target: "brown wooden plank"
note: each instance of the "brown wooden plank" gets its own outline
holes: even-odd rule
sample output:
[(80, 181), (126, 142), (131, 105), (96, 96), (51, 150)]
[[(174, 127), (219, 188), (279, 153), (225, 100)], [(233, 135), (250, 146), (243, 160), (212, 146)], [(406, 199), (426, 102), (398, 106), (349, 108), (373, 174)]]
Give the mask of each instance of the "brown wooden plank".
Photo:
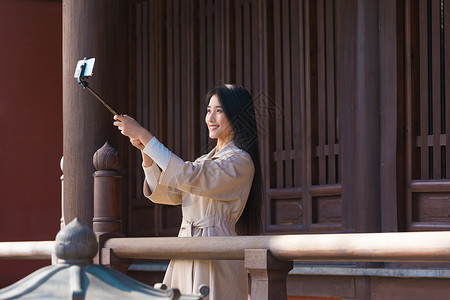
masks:
[[(381, 229), (381, 203), (379, 193), (380, 176), (379, 161), (380, 154), (379, 149), (380, 136), (379, 127), (379, 107), (380, 103), (379, 94), (379, 60), (373, 60), (372, 57), (379, 57), (379, 33), (378, 2), (370, 1), (362, 2), (358, 1), (357, 6), (355, 30), (356, 34), (356, 45), (365, 45), (365, 47), (356, 46), (355, 61), (355, 77), (354, 85), (355, 93), (354, 104), (356, 109), (354, 125), (355, 145), (355, 153), (354, 158), (355, 162), (354, 175), (356, 181), (354, 185), (355, 193), (355, 223), (357, 232), (375, 232)], [(367, 180), (370, 176), (371, 180)]]
[(450, 87), (450, 37), (450, 6), (447, 2), (444, 6), (444, 50), (445, 52), (441, 54), (445, 57), (444, 74), (445, 74), (444, 78), (445, 90), (444, 88), (445, 96), (445, 121), (446, 151), (445, 155), (446, 159), (446, 167), (445, 165), (446, 174), (445, 178), (450, 179)]
[[(334, 147), (336, 140), (336, 130), (335, 90), (334, 81), (335, 83), (334, 72), (334, 0), (325, 0), (325, 35), (326, 47), (325, 51), (326, 57), (326, 92), (327, 118), (328, 122), (327, 132), (328, 136), (327, 143), (329, 147)], [(333, 152), (335, 151), (330, 151), (328, 158), (328, 184), (336, 184), (336, 160), (337, 156)]]
[(156, 1), (149, 1), (148, 16), (149, 16), (148, 27), (149, 58), (149, 82), (148, 86), (149, 91), (149, 95), (147, 100), (148, 104), (148, 111), (147, 117), (150, 116), (148, 121), (149, 125), (148, 128), (154, 135), (157, 120), (156, 116), (157, 114), (156, 106), (157, 108), (157, 99), (156, 95), (157, 89), (156, 76), (155, 76), (157, 68), (157, 43), (154, 42), (156, 33), (156, 30), (154, 22), (154, 13), (156, 9)]
[(251, 84), (252, 82), (251, 65), (252, 43), (251, 34), (252, 30), (251, 23), (251, 4), (247, 1), (245, 1), (243, 7), (243, 64), (244, 62), (243, 69), (243, 86), (250, 91), (252, 90)]
[(225, 33), (224, 29), (222, 25), (222, 18), (223, 18), (222, 14), (221, 5), (223, 0), (215, 0), (213, 6), (214, 4), (214, 18), (213, 22), (214, 34), (213, 38), (214, 50), (214, 69), (215, 85), (225, 83), (222, 72), (222, 65), (224, 57), (223, 54), (224, 48), (222, 44), (222, 40)]
[[(160, 99), (162, 107), (161, 122), (161, 132), (165, 133), (169, 132), (168, 124), (167, 119), (168, 121), (168, 104), (167, 100), (168, 94), (168, 86), (166, 80), (168, 75), (168, 71), (166, 67), (168, 60), (168, 56), (167, 45), (168, 47), (167, 38), (167, 30), (165, 27), (166, 25), (164, 21), (164, 14), (167, 10), (167, 5), (166, 1), (160, 1), (161, 7), (160, 11), (159, 19), (161, 30), (160, 47), (160, 51), (161, 59), (160, 64), (161, 84)], [(167, 136), (162, 141), (167, 143)]]
[(189, 8), (191, 5), (190, 1), (180, 1), (179, 6), (179, 46), (179, 54), (180, 68), (178, 86), (179, 84), (179, 105), (180, 135), (179, 139), (180, 141), (181, 155), (186, 161), (188, 158), (188, 151), (190, 144), (190, 140), (188, 139), (189, 129), (193, 127), (191, 123), (188, 122), (188, 116), (191, 112), (192, 108), (188, 109), (187, 103), (189, 100), (189, 91), (188, 84), (189, 74), (188, 63), (189, 59), (188, 52), (189, 22), (187, 21)]
[[(152, 208), (151, 212), (153, 213), (152, 228), (152, 235), (156, 236), (160, 236), (160, 226), (158, 226), (160, 217), (160, 213), (161, 207), (156, 204), (152, 204)], [(159, 121), (161, 128), (159, 128), (158, 136), (163, 143), (167, 141), (168, 135), (166, 130), (169, 125), (166, 118), (161, 117)], [(165, 91), (160, 91), (159, 95), (157, 102), (159, 103), (167, 97), (167, 90), (163, 90)], [(168, 70), (160, 64), (159, 69), (165, 73), (162, 74), (167, 74)], [(159, 41), (155, 43), (161, 45), (158, 47), (167, 47), (168, 44), (162, 45), (162, 40), (157, 40)], [(145, 215), (145, 210), (139, 212), (141, 216)], [(167, 117), (167, 110), (164, 108), (164, 113)], [(159, 14), (160, 10), (158, 9), (154, 14)], [(160, 19), (161, 23), (157, 23), (157, 26), (161, 26), (162, 20)], [(156, 111), (151, 113), (154, 118)], [(167, 56), (164, 56), (165, 60), (167, 60)], [(160, 81), (165, 81), (164, 79)]]
[(357, 214), (355, 207), (356, 199), (355, 185), (357, 184), (354, 171), (356, 168), (355, 155), (356, 157), (354, 132), (355, 120), (355, 112), (354, 103), (356, 94), (355, 89), (355, 83), (357, 79), (354, 71), (350, 71), (356, 68), (355, 64), (356, 48), (355, 44), (356, 10), (356, 1), (337, 1), (335, 8), (335, 24), (336, 60), (336, 96), (339, 100), (339, 112), (340, 114), (339, 125), (341, 164), (346, 167), (342, 169), (342, 182), (346, 184), (342, 192), (342, 199), (345, 199), (342, 204), (343, 218), (343, 230), (348, 231), (355, 231), (356, 227), (355, 221)]
[(197, 117), (200, 115), (204, 115), (200, 109), (198, 99), (201, 98), (196, 87), (198, 87), (198, 51), (196, 47), (197, 32), (198, 28), (197, 26), (198, 6), (191, 5), (191, 9), (189, 11), (189, 51), (188, 55), (189, 59), (189, 76), (188, 80), (189, 86), (189, 93), (188, 110), (190, 110), (189, 121), (192, 125), (189, 130), (190, 148), (188, 156), (189, 161), (197, 158), (199, 154), (199, 146), (200, 142), (199, 135), (204, 127), (201, 127), (202, 123), (197, 123)]
[(262, 10), (267, 8), (261, 7), (268, 4), (253, 0), (251, 3), (252, 15), (252, 70), (252, 88), (251, 92), (254, 104), (255, 105), (256, 129), (259, 139), (260, 158), (264, 156), (264, 141), (263, 136), (266, 129), (263, 125), (264, 121), (264, 117), (261, 113), (263, 105), (262, 95), (266, 95), (264, 90), (265, 86), (264, 82), (261, 81), (263, 74), (268, 72), (264, 69), (268, 62), (260, 57), (263, 56), (266, 49), (265, 40), (266, 28), (264, 24), (266, 21), (261, 16)]
[[(141, 45), (142, 41), (141, 37), (142, 33), (142, 16), (141, 12), (142, 8), (142, 3), (129, 4), (129, 19), (132, 21), (129, 23), (130, 41), (130, 50), (129, 57), (130, 65), (129, 69), (130, 77), (129, 87), (133, 87), (129, 92), (129, 100), (130, 98), (128, 113), (138, 119), (138, 115), (139, 111), (137, 109), (140, 104), (140, 97), (141, 90), (138, 88), (142, 85), (140, 73), (142, 65), (141, 61), (142, 51)], [(141, 173), (133, 171), (138, 168), (141, 158), (136, 155), (137, 154), (130, 150), (128, 157), (129, 164), (128, 189), (128, 193), (127, 210), (125, 223), (128, 234), (133, 235), (137, 229), (132, 220), (136, 220), (135, 208), (137, 203), (136, 198), (141, 192), (141, 190), (136, 183), (136, 182), (140, 181)]]
[(301, 151), (301, 143), (304, 138), (302, 131), (304, 127), (303, 123), (304, 119), (301, 113), (301, 109), (302, 101), (301, 96), (304, 89), (304, 77), (302, 73), (303, 71), (303, 57), (301, 52), (300, 54), (300, 47), (304, 47), (302, 39), (303, 37), (302, 31), (303, 25), (303, 19), (302, 12), (299, 1), (291, 1), (290, 17), (291, 23), (291, 33), (292, 65), (292, 106), (293, 140), (293, 152), (300, 155), (294, 155), (293, 162), (293, 187), (301, 187), (302, 174)]
[[(281, 45), (281, 37), (282, 33), (281, 28), (281, 9), (279, 1), (274, 1), (274, 45)], [(276, 135), (275, 140), (276, 148), (275, 146), (276, 151), (275, 155), (283, 150), (283, 130), (282, 126), (283, 122), (282, 115), (277, 114), (275, 117)], [(274, 46), (274, 56), (275, 78), (282, 78), (282, 71), (281, 67), (282, 65), (281, 50), (279, 46)], [(276, 161), (276, 187), (280, 188), (284, 187), (284, 173), (283, 162), (274, 158)], [(283, 96), (282, 91), (279, 85), (275, 83), (275, 104), (279, 107), (283, 107)]]
[[(156, 52), (157, 50), (156, 61), (157, 69), (155, 70), (157, 75), (156, 80), (157, 80), (155, 96), (156, 97), (155, 101), (157, 105), (155, 112), (157, 115), (155, 116), (157, 121), (155, 130), (156, 136), (161, 137), (162, 133), (166, 131), (166, 125), (165, 120), (167, 119), (166, 114), (166, 105), (165, 88), (165, 83), (163, 79), (165, 78), (165, 63), (166, 59), (165, 52), (165, 43), (163, 43), (163, 22), (162, 18), (165, 8), (164, 6), (165, 2), (161, 1), (157, 1), (153, 15), (153, 20), (156, 32), (155, 36), (155, 40), (152, 42), (156, 44)], [(165, 143), (166, 139), (161, 141)]]
[[(128, 25), (129, 39), (129, 49), (128, 58), (129, 62), (128, 73), (129, 71), (128, 84), (129, 87), (128, 96), (129, 101), (127, 110), (131, 115), (136, 116), (136, 93), (135, 89), (136, 81), (136, 40), (137, 42), (136, 33), (136, 4), (130, 3), (128, 7), (128, 15), (129, 21)], [(133, 171), (137, 169), (138, 163), (138, 157), (134, 151), (127, 151), (126, 158), (129, 163), (127, 171), (129, 175), (125, 180), (128, 187), (126, 190), (126, 199), (136, 198), (137, 193), (135, 182), (137, 182), (137, 172)], [(132, 207), (128, 200), (125, 210), (121, 213), (124, 218), (123, 223), (127, 225), (123, 228), (127, 232), (131, 232), (131, 228), (128, 221), (130, 218), (130, 208)]]
[(216, 80), (214, 76), (214, 49), (212, 48), (214, 44), (214, 30), (213, 23), (214, 7), (212, 1), (207, 1), (206, 14), (207, 15), (206, 24), (207, 25), (206, 29), (207, 55), (207, 88), (208, 90), (212, 88), (216, 85)]
[[(135, 14), (136, 20), (136, 52), (135, 56), (136, 62), (136, 107), (134, 108), (136, 112), (136, 118), (139, 118), (139, 114), (142, 110), (142, 84), (143, 86), (142, 79), (142, 55), (143, 57), (142, 48), (142, 4), (137, 2), (136, 6), (136, 10)], [(134, 183), (135, 189), (135, 195), (140, 195), (141, 189)], [(136, 156), (136, 159), (140, 159), (140, 158)], [(136, 165), (139, 165), (136, 160)]]
[(441, 131), (441, 103), (440, 82), (441, 84), (440, 75), (440, 60), (441, 56), (440, 49), (440, 0), (431, 0), (431, 16), (432, 48), (431, 52), (432, 62), (432, 81), (431, 85), (433, 109), (433, 179), (441, 179), (441, 149), (439, 139)]
[(186, 144), (188, 147), (186, 154), (186, 159), (192, 161), (196, 159), (198, 152), (195, 150), (199, 143), (198, 135), (201, 130), (196, 122), (196, 117), (199, 113), (199, 108), (195, 99), (195, 83), (197, 78), (197, 74), (195, 74), (195, 68), (197, 60), (194, 47), (195, 39), (195, 24), (197, 15), (195, 15), (196, 11), (196, 7), (193, 1), (190, 1), (185, 4), (186, 10), (186, 19), (187, 27), (186, 40), (187, 46), (186, 57), (187, 65), (186, 80), (187, 88), (186, 101), (183, 110), (185, 110), (187, 114), (187, 124), (189, 124), (186, 129)]
[(173, 28), (173, 0), (166, 1), (166, 32), (167, 46), (166, 50), (167, 60), (166, 68), (167, 76), (167, 84), (166, 82), (167, 89), (167, 93), (166, 97), (167, 103), (167, 121), (166, 119), (167, 129), (166, 136), (167, 144), (166, 146), (174, 152), (175, 139), (174, 130), (174, 98), (175, 97), (174, 90), (174, 84), (173, 80), (174, 76), (174, 53), (174, 45), (173, 41), (174, 37)]
[(308, 104), (310, 105), (310, 112), (307, 117), (311, 118), (308, 122), (310, 126), (308, 141), (310, 143), (309, 147), (311, 152), (311, 157), (309, 163), (311, 166), (310, 170), (311, 176), (311, 184), (319, 184), (319, 171), (318, 164), (317, 147), (319, 143), (318, 138), (318, 101), (317, 99), (318, 95), (317, 91), (318, 87), (318, 47), (317, 43), (318, 37), (317, 30), (317, 1), (309, 2), (310, 26), (310, 56), (310, 82), (311, 100)]
[(231, 46), (230, 42), (231, 36), (230, 27), (231, 21), (230, 10), (231, 2), (222, 0), (220, 3), (222, 18), (221, 25), (223, 29), (222, 40), (222, 62), (221, 66), (223, 77), (223, 82), (230, 83), (234, 82), (230, 79), (230, 69), (231, 65), (230, 56)]
[(326, 184), (327, 180), (326, 175), (327, 171), (326, 164), (326, 158), (323, 151), (324, 146), (326, 143), (326, 132), (327, 128), (326, 123), (326, 86), (325, 84), (326, 80), (325, 61), (325, 29), (324, 0), (319, 0), (316, 2), (317, 6), (317, 78), (318, 124), (318, 130), (316, 134), (318, 135), (318, 152), (317, 154), (318, 158), (319, 184)]
[(252, 96), (260, 93), (259, 81), (259, 77), (258, 75), (260, 71), (259, 58), (259, 25), (258, 21), (259, 17), (258, 12), (258, 6), (262, 4), (257, 0), (253, 0), (250, 2), (251, 28), (252, 47), (251, 51), (252, 55), (251, 56), (251, 86), (249, 86)]
[[(258, 77), (260, 84), (260, 94), (252, 96), (256, 102), (257, 114), (259, 111), (260, 125), (260, 134), (259, 132), (260, 144), (261, 171), (263, 175), (264, 194), (270, 186), (270, 176), (272, 160), (270, 157), (271, 139), (271, 122), (269, 114), (269, 106), (272, 102), (270, 94), (271, 87), (270, 86), (271, 72), (272, 68), (268, 58), (271, 56), (273, 46), (272, 42), (272, 22), (273, 16), (268, 12), (272, 12), (272, 1), (261, 0), (258, 8), (259, 24), (259, 41), (260, 53), (258, 62), (261, 67)], [(262, 216), (264, 227), (263, 232), (265, 233), (270, 220), (271, 213), (270, 204), (270, 199), (264, 196), (263, 203), (263, 209)], [(230, 38), (231, 47), (233, 47), (234, 40)], [(229, 28), (231, 32), (234, 32), (233, 28)], [(233, 60), (232, 55), (229, 59)]]
[[(404, 5), (405, 17), (404, 23), (405, 29), (405, 95), (406, 117), (406, 181), (409, 185), (412, 179), (412, 155), (414, 148), (413, 144), (412, 119), (412, 77), (411, 58), (412, 42), (411, 36), (412, 32), (411, 27), (411, 8), (410, 1), (405, 1)], [(406, 226), (409, 226), (412, 220), (412, 193), (407, 189), (406, 202)], [(399, 224), (400, 227), (403, 224)]]
[[(207, 78), (206, 55), (207, 46), (206, 33), (206, 5), (205, 0), (200, 0), (199, 5), (198, 16), (199, 14), (198, 23), (198, 37), (199, 65), (199, 99), (195, 99), (195, 102), (199, 101), (200, 113), (198, 119), (199, 124), (204, 124), (204, 118), (206, 111), (206, 106), (204, 103), (204, 96), (207, 91)], [(200, 130), (200, 152), (206, 152), (208, 140), (207, 130)]]
[[(402, 74), (403, 69), (401, 64), (397, 60), (397, 51), (403, 51), (397, 48), (397, 39), (401, 39), (401, 34), (397, 35), (398, 29), (396, 30), (400, 21), (396, 21), (399, 14), (396, 2), (388, 0), (381, 0), (380, 5), (380, 113), (380, 190), (382, 231), (398, 231), (397, 220), (398, 203), (397, 194), (397, 185), (405, 184), (402, 182), (397, 182), (397, 151), (404, 151), (402, 139), (397, 137), (398, 127), (403, 128), (400, 115), (402, 110), (401, 108), (397, 109), (399, 100), (397, 100), (398, 94), (397, 85), (398, 79)], [(403, 173), (405, 169), (401, 168), (398, 173)]]
[(181, 129), (182, 125), (180, 104), (182, 100), (181, 97), (181, 93), (182, 93), (180, 81), (181, 81), (181, 46), (180, 41), (181, 41), (180, 6), (180, 0), (173, 0), (173, 17), (172, 21), (173, 31), (173, 86), (174, 103), (173, 101), (174, 108), (174, 112), (173, 119), (169, 121), (174, 122), (174, 131), (167, 133), (174, 135), (174, 146), (172, 151), (177, 154), (181, 156), (183, 155), (182, 151), (181, 136)]
[(139, 113), (139, 117), (138, 121), (146, 128), (149, 128), (149, 120), (148, 115), (153, 113), (149, 111), (149, 59), (150, 55), (148, 30), (149, 30), (149, 2), (143, 2), (142, 11), (142, 45), (143, 49), (142, 66), (142, 83), (143, 81), (142, 90), (142, 107)]
[(272, 198), (297, 198), (302, 196), (303, 192), (304, 191), (300, 188), (284, 188), (280, 189), (268, 189), (267, 191), (267, 195)]
[(237, 0), (235, 4), (235, 41), (236, 73), (236, 83), (242, 85), (243, 83), (243, 36), (242, 19), (243, 15), (243, 10), (241, 1)]
[(326, 185), (314, 185), (309, 188), (308, 191), (312, 196), (317, 196), (336, 195), (340, 195), (342, 192), (342, 185), (338, 184), (328, 184)]
[(419, 1), (419, 55), (420, 63), (419, 67), (420, 103), (420, 133), (422, 141), (421, 154), (421, 179), (427, 179), (429, 178), (428, 147), (425, 146), (428, 133), (428, 45), (427, 22), (427, 1)]
[(312, 179), (311, 164), (312, 160), (311, 151), (311, 88), (310, 47), (310, 12), (309, 1), (303, 1), (303, 12), (300, 7), (299, 15), (304, 18), (303, 27), (303, 38), (299, 39), (304, 41), (304, 47), (300, 46), (301, 52), (302, 54), (302, 48), (304, 52), (302, 56), (304, 60), (304, 68), (302, 73), (304, 77), (304, 95), (303, 104), (300, 106), (305, 109), (302, 114), (305, 120), (305, 126), (304, 131), (305, 137), (302, 142), (303, 155), (302, 160), (304, 164), (303, 183), (303, 188), (304, 192), (303, 197), (303, 202), (305, 206), (304, 227), (307, 231), (312, 221), (312, 198), (306, 191), (312, 184)]
[(412, 180), (410, 184), (410, 188), (412, 192), (450, 192), (450, 182), (439, 180)]
[(142, 82), (143, 74), (143, 57), (146, 55), (143, 52), (143, 9), (143, 5), (139, 2), (136, 6), (136, 33), (137, 39), (136, 44), (136, 71), (137, 75), (136, 80), (136, 117), (139, 121), (141, 119), (141, 115), (143, 111), (142, 103), (143, 101), (143, 87), (144, 83)]
[[(283, 84), (282, 82), (283, 87), (284, 119), (284, 149), (288, 152), (292, 147), (292, 126), (291, 115), (292, 111), (291, 106), (292, 99), (291, 98), (291, 77), (290, 44), (290, 24), (289, 13), (290, 9), (289, 0), (282, 0), (282, 52)], [(285, 162), (285, 187), (289, 188), (292, 187), (292, 160), (290, 157), (286, 157)]]

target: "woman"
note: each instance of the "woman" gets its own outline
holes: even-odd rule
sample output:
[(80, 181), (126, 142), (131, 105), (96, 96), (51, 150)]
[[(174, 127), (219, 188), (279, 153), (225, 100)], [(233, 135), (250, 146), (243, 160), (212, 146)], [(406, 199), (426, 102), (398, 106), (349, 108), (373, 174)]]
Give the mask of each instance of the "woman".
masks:
[[(178, 237), (253, 235), (259, 233), (261, 226), (261, 180), (257, 133), (254, 107), (250, 94), (242, 87), (235, 85), (223, 85), (213, 89), (206, 95), (207, 109), (205, 120), (209, 130), (209, 138), (218, 140), (216, 146), (212, 151), (192, 162), (185, 162), (165, 148), (150, 132), (139, 125), (135, 120), (128, 116), (115, 116), (114, 124), (122, 133), (130, 138), (131, 143), (142, 151), (143, 166), (146, 177), (144, 184), (144, 195), (155, 203), (175, 205), (182, 205), (182, 222)], [(210, 288), (209, 300), (247, 299), (248, 291), (247, 275), (243, 261), (207, 260), (171, 260), (163, 282), (169, 287), (178, 288), (183, 293), (190, 294), (197, 293), (200, 285), (205, 284)]]

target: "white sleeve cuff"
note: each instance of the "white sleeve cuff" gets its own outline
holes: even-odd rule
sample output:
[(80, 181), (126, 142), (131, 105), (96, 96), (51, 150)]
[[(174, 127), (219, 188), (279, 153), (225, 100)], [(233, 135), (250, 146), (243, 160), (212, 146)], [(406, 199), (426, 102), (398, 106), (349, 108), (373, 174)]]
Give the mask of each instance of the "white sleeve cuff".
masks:
[(143, 152), (153, 159), (153, 160), (162, 170), (166, 169), (171, 157), (172, 153), (171, 151), (166, 148), (163, 144), (158, 141), (156, 137), (153, 137), (147, 144), (144, 149)]
[(146, 167), (143, 166), (144, 174), (145, 172), (145, 177), (151, 191), (154, 191), (158, 183), (159, 178), (161, 173), (158, 167), (154, 164), (150, 165), (152, 166)]

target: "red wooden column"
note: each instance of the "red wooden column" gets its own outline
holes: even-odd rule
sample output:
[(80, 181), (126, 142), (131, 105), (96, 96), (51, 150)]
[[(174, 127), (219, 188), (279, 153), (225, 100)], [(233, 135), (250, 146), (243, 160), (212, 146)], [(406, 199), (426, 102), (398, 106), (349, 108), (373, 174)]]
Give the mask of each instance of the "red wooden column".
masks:
[(63, 106), (64, 198), (64, 206), (63, 218), (67, 224), (76, 216), (84, 224), (92, 227), (93, 210), (93, 174), (92, 155), (107, 140), (118, 146), (118, 141), (122, 142), (124, 138), (118, 139), (119, 134), (112, 124), (112, 115), (86, 90), (81, 87), (73, 76), (77, 61), (85, 57), (96, 57), (96, 64), (94, 70), (94, 75), (89, 81), (91, 88), (99, 94), (113, 107), (120, 112), (126, 112), (128, 93), (128, 0), (63, 0)]

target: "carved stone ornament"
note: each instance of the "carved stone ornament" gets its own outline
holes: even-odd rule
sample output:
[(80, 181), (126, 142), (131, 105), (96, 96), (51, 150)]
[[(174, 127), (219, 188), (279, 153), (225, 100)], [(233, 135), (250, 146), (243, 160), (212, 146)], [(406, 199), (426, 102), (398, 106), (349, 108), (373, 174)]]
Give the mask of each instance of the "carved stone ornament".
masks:
[(181, 295), (178, 289), (166, 289), (164, 285), (158, 284), (157, 288), (146, 285), (108, 267), (92, 264), (92, 260), (97, 251), (97, 243), (95, 235), (90, 228), (75, 219), (57, 234), (55, 242), (55, 253), (58, 258), (58, 264), (45, 267), (38, 270), (12, 285), (0, 290), (0, 299), (72, 299), (76, 300), (87, 299), (174, 299), (187, 300), (201, 299), (209, 294), (209, 288), (204, 286), (201, 295)]

